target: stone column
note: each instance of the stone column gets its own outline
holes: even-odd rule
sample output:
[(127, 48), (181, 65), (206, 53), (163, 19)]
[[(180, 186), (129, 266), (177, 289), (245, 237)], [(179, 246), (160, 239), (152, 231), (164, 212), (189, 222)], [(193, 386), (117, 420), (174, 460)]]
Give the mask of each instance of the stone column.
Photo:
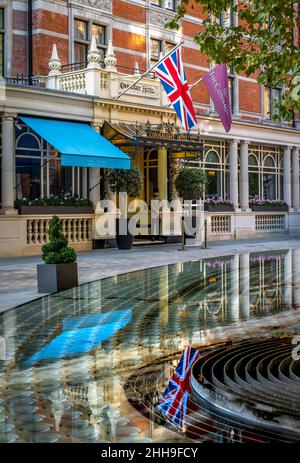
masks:
[(243, 211), (249, 210), (249, 190), (248, 167), (248, 142), (242, 140), (240, 150), (240, 206)]
[(169, 292), (168, 277), (168, 273), (169, 269), (167, 265), (161, 267), (159, 278), (158, 294), (159, 300), (159, 308), (160, 330), (160, 337), (162, 345), (165, 338), (165, 331), (169, 321)]
[(249, 253), (245, 253), (240, 255), (240, 281), (241, 289), (240, 287), (241, 301), (241, 313), (242, 317), (249, 318), (250, 314), (250, 274), (249, 257)]
[(14, 207), (15, 192), (14, 188), (15, 184), (15, 151), (14, 128), (14, 118), (12, 114), (4, 114), (2, 118), (2, 205), (1, 214), (15, 214), (17, 213)]
[(230, 199), (232, 202), (235, 208), (238, 208), (238, 144), (237, 140), (232, 140), (230, 143), (229, 163), (230, 165), (230, 179), (229, 177), (230, 183)]
[(232, 262), (230, 266), (231, 293), (230, 297), (229, 316), (230, 321), (239, 321), (239, 254), (234, 254)]
[(283, 160), (283, 197), (284, 201), (288, 204), (289, 207), (291, 207), (291, 149), (289, 146), (285, 146), (287, 147), (284, 147)]
[(167, 150), (165, 147), (161, 147), (158, 151), (158, 182), (159, 196), (160, 200), (164, 200), (168, 199), (168, 180), (167, 171), (168, 167), (167, 158)]
[(300, 249), (298, 248), (292, 250), (292, 292), (293, 304), (293, 308), (298, 309), (300, 308), (300, 271), (299, 273), (300, 265)]
[(295, 147), (294, 147), (292, 151), (292, 207), (295, 209), (299, 209), (299, 149)]
[(283, 277), (284, 284), (284, 288), (283, 295), (284, 303), (290, 308), (292, 304), (292, 251), (290, 250), (285, 254), (284, 259), (284, 279)]

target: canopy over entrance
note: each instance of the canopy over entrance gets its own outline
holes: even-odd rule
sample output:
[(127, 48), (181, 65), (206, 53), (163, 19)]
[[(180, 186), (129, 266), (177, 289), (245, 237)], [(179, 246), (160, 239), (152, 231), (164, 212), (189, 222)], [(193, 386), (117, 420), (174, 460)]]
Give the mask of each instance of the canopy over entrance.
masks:
[(23, 122), (61, 153), (61, 165), (66, 166), (90, 167), (103, 168), (130, 169), (131, 158), (98, 133), (89, 124), (41, 118), (19, 117)]
[(148, 122), (144, 124), (128, 124), (126, 123), (112, 124), (105, 121), (102, 129), (102, 133), (106, 139), (118, 146), (142, 146), (158, 147), (163, 146), (174, 152), (183, 151), (197, 151), (198, 153), (203, 151), (203, 143), (200, 137), (200, 133), (189, 133), (189, 134), (181, 132), (178, 126), (169, 122), (163, 122), (159, 124), (152, 124)]

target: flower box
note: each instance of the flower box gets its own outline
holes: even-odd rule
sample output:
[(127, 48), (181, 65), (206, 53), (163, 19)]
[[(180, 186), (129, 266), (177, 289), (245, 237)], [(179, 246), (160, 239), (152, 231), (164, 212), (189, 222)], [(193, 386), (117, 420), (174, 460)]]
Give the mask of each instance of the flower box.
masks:
[(232, 212), (234, 211), (234, 207), (233, 204), (214, 204), (216, 205), (205, 203), (204, 206), (204, 210), (210, 212)]
[(44, 206), (36, 205), (38, 206), (21, 205), (18, 210), (19, 214), (24, 215), (47, 215), (72, 214), (76, 215), (77, 214), (89, 214), (93, 213), (93, 206), (77, 206), (79, 207), (73, 206)]
[(286, 212), (289, 210), (288, 205), (273, 205), (275, 206), (269, 205), (257, 205), (259, 204), (251, 205), (251, 203), (249, 207), (252, 209), (253, 212)]

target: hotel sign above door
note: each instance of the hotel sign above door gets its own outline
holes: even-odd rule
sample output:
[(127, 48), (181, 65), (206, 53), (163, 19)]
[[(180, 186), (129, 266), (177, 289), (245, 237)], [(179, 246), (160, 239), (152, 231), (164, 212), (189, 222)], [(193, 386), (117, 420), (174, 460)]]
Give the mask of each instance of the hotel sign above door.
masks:
[[(158, 99), (160, 96), (159, 87), (160, 86), (147, 83), (138, 83), (130, 89), (127, 93), (127, 95), (131, 95), (138, 96), (146, 98), (151, 98)], [(118, 82), (118, 94), (119, 94), (125, 90), (132, 84), (132, 80), (122, 80)]]

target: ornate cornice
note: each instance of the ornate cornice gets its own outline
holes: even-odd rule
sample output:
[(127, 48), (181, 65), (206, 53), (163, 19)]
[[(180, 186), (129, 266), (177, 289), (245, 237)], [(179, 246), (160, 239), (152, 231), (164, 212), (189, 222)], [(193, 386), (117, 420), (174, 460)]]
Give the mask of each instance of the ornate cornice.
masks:
[(80, 4), (91, 7), (99, 9), (103, 11), (106, 11), (110, 13), (112, 12), (112, 1), (110, 0), (74, 0), (74, 3)]
[(158, 26), (164, 28), (165, 24), (173, 18), (174, 14), (171, 13), (171, 14), (164, 11), (159, 11), (155, 9), (149, 9), (147, 13), (147, 22), (156, 26)]

